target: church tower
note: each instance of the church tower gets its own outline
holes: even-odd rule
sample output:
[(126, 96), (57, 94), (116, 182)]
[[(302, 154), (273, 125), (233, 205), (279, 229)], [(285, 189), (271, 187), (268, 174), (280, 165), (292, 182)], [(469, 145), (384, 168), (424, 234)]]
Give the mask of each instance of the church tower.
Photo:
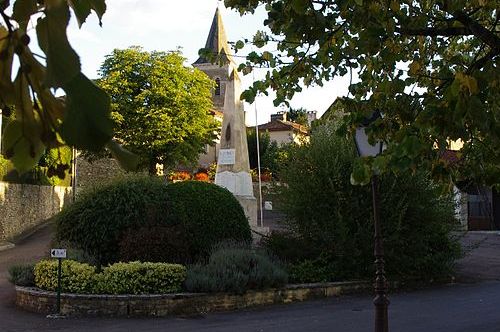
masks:
[(223, 119), (220, 142), (216, 145), (217, 171), (215, 180), (216, 184), (229, 190), (240, 203), (249, 221), (251, 228), (260, 232), (266, 232), (268, 228), (260, 227), (257, 223), (257, 203), (253, 193), (253, 186), (250, 171), (243, 102), (240, 100), (241, 90), (241, 82), (234, 63), (219, 9), (217, 9), (214, 16), (205, 47), (214, 55), (217, 60), (214, 64), (202, 56), (192, 65), (204, 72), (217, 83), (213, 93), (214, 115), (221, 113)]
[(215, 110), (216, 111), (224, 113), (224, 103), (226, 88), (231, 72), (236, 67), (232, 59), (231, 49), (228, 43), (226, 34), (221, 15), (219, 10), (217, 7), (205, 46), (219, 61), (219, 63), (211, 63), (211, 61), (202, 56), (199, 57), (193, 65), (193, 66), (206, 73), (209, 77), (215, 81), (216, 87), (213, 93), (213, 102)]

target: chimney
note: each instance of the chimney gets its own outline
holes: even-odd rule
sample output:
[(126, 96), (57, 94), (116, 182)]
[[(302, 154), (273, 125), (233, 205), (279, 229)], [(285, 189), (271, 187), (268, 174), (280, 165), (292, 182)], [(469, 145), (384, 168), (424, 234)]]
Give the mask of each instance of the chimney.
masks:
[(274, 114), (271, 114), (271, 122), (276, 120), (280, 120), (285, 121), (287, 120), (286, 112), (282, 111), (280, 111)]
[(317, 119), (316, 117), (317, 113), (317, 111), (307, 111), (307, 117), (308, 125), (310, 126), (313, 121)]

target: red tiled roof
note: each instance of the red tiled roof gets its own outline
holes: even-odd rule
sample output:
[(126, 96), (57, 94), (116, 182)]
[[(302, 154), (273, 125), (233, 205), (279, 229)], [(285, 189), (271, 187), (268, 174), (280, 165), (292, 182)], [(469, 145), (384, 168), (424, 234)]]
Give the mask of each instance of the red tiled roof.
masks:
[(304, 126), (293, 122), (280, 120), (275, 120), (258, 126), (259, 130), (270, 131), (270, 132), (275, 131), (296, 131), (300, 132), (304, 134), (308, 134), (308, 129)]

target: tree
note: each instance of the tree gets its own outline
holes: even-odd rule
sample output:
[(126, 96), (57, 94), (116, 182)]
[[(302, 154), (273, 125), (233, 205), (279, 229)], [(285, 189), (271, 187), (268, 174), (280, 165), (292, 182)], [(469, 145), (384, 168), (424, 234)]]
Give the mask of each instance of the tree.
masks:
[[(11, 7), (9, 0), (0, 0), (0, 17), (4, 20), (0, 27), (0, 106), (3, 115), (9, 116), (14, 109), (14, 120), (9, 122), (3, 134), (4, 154), (21, 173), (34, 167), (47, 148), (51, 149), (66, 144), (84, 150), (98, 150), (107, 145), (124, 166), (134, 167), (133, 157), (112, 141), (112, 122), (110, 118), (110, 101), (108, 96), (81, 72), (80, 60), (68, 41), (66, 33), (71, 10), (76, 17), (79, 25), (83, 24), (93, 10), (100, 19), (106, 10), (105, 0), (16, 0)], [(26, 34), (29, 22), (36, 23), (37, 44), (46, 55), (34, 54), (30, 47), (30, 37)], [(64, 90), (66, 96), (64, 99), (56, 98), (54, 94), (57, 88)], [(15, 80), (11, 78), (15, 58), (19, 64)], [(12, 16), (7, 14), (12, 9)], [(38, 19), (32, 20), (33, 15)]]
[[(299, 262), (305, 260), (315, 264), (320, 263), (320, 269), (329, 266), (334, 269), (333, 277), (338, 280), (373, 276), (372, 259), (373, 246), (371, 241), (373, 227), (370, 209), (366, 208), (372, 198), (369, 186), (352, 186), (349, 180), (356, 154), (356, 148), (352, 140), (336, 135), (336, 125), (330, 122), (318, 126), (306, 144), (288, 146), (288, 162), (281, 164), (279, 175), (281, 185), (276, 187), (279, 207), (288, 217), (283, 219), (284, 228), (301, 242), (286, 242), (281, 252), (274, 252), (286, 261)], [(442, 196), (442, 188), (429, 180), (427, 171), (418, 171), (413, 177), (409, 171), (396, 178), (387, 174), (380, 176), (381, 217), (384, 221), (385, 247), (387, 273), (400, 279), (420, 277), (426, 280), (449, 273), (460, 252), (458, 241), (449, 234), (456, 224), (453, 198), (449, 195)]]
[[(367, 160), (352, 173), (358, 182), (366, 182), (373, 170), (391, 170), (397, 173), (424, 167), (431, 170), (434, 177), (443, 180), (471, 179), (481, 182), (500, 185), (500, 70), (498, 61), (500, 50), (498, 2), (481, 0), (460, 1), (438, 0), (386, 0), (226, 0), (225, 5), (239, 10), (241, 14), (254, 11), (259, 5), (264, 5), (268, 15), (264, 23), (271, 32), (258, 31), (252, 41), (258, 48), (273, 43), (277, 49), (250, 53), (240, 70), (249, 74), (255, 65), (273, 68), (266, 78), (257, 82), (241, 96), (251, 103), (257, 93), (265, 93), (269, 87), (276, 91), (275, 104), (288, 100), (305, 85), (322, 84), (336, 76), (350, 75), (349, 97), (344, 100), (348, 114), (344, 119), (343, 133), (351, 132), (374, 110), (383, 111), (384, 118), (371, 124), (368, 130), (371, 139), (382, 139), (387, 142), (387, 148), (381, 157)], [(441, 157), (452, 141), (461, 141), (463, 145), (459, 152), (460, 162), (451, 163)], [(245, 45), (243, 40), (234, 44), (238, 50)]]
[(300, 124), (304, 126), (309, 126), (308, 122), (307, 111), (306, 109), (301, 107), (296, 109), (291, 107), (290, 107), (288, 111), (287, 112), (287, 119), (290, 121)]
[(210, 78), (201, 71), (183, 66), (185, 60), (179, 52), (147, 52), (138, 47), (131, 47), (124, 50), (115, 50), (107, 56), (100, 68), (101, 78), (97, 81), (99, 86), (111, 96), (111, 112), (115, 125), (115, 138), (125, 146), (141, 158), (141, 166), (149, 168), (150, 173), (156, 173), (156, 164), (161, 163), (170, 167), (180, 163), (187, 164), (196, 162), (199, 154), (207, 144), (213, 144), (217, 132), (218, 124), (210, 112), (212, 106), (211, 91), (214, 85)]
[[(255, 128), (247, 128), (247, 143), (249, 155), (249, 161), (251, 169), (258, 169), (257, 143), (256, 132)], [(265, 132), (259, 131), (259, 154), (262, 158), (266, 152), (271, 143), (269, 133)], [(261, 165), (262, 167), (262, 160)]]

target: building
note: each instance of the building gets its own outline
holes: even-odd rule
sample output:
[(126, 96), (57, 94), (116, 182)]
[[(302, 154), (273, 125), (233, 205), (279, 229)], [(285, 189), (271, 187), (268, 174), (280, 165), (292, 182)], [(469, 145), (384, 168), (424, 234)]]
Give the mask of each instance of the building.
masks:
[[(301, 144), (309, 140), (309, 130), (306, 126), (287, 120), (287, 112), (281, 111), (271, 115), (271, 121), (267, 123), (258, 126), (259, 132), (268, 132), (271, 141), (275, 141), (279, 145), (291, 143)], [(308, 112), (308, 120), (309, 124), (316, 119), (316, 112)]]

